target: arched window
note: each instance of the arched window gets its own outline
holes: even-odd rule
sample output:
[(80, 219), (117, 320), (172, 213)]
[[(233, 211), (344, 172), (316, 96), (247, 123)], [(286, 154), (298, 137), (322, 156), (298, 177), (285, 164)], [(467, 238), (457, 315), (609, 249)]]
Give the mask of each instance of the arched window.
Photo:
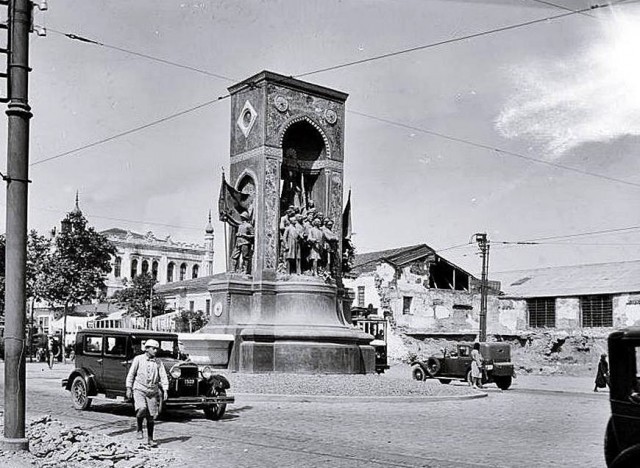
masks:
[(172, 262), (170, 262), (167, 267), (167, 282), (173, 282), (174, 272), (174, 263)]
[(152, 266), (152, 277), (157, 280), (158, 276), (158, 263), (157, 261), (153, 261)]
[(184, 281), (186, 277), (187, 266), (186, 263), (182, 263), (180, 267), (180, 281)]
[(133, 259), (131, 263), (131, 278), (135, 278), (137, 275), (138, 265), (138, 261), (137, 259)]
[(114, 274), (115, 278), (119, 278), (121, 275), (122, 258), (120, 257), (116, 257), (114, 263)]
[(142, 274), (147, 274), (149, 270), (149, 264), (147, 260), (146, 259), (142, 261), (142, 265), (141, 266), (142, 270)]
[(199, 266), (198, 265), (194, 265), (192, 269), (192, 277), (193, 279), (198, 278), (199, 268)]

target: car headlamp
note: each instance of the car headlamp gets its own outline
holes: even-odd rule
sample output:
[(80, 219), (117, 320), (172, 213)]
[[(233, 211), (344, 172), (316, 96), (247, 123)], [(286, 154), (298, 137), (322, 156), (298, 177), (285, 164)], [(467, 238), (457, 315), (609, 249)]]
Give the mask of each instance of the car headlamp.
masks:
[(201, 373), (203, 377), (203, 378), (208, 379), (213, 375), (213, 371), (210, 367), (206, 366), (203, 369), (202, 367)]
[(170, 370), (170, 374), (173, 378), (178, 379), (181, 375), (181, 369), (178, 365), (174, 365)]

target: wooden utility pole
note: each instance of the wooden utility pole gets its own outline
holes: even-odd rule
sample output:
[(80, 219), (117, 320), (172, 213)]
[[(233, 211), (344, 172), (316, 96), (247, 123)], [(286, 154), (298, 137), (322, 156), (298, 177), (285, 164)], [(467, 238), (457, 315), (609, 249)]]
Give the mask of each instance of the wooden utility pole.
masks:
[(489, 243), (486, 233), (475, 233), (475, 239), (479, 246), (482, 257), (481, 289), (481, 296), (479, 328), (479, 337), (478, 341), (482, 342), (486, 341), (487, 300), (488, 290), (488, 270), (489, 248)]
[(8, 108), (6, 112), (8, 119), (7, 173), (3, 177), (7, 183), (6, 248), (5, 328), (4, 411), (4, 436), (0, 445), (5, 450), (28, 450), (28, 441), (25, 437), (25, 359), (27, 351), (25, 336), (26, 306), (26, 254), (27, 232), (27, 210), (29, 151), (29, 122), (32, 115), (28, 102), (29, 44), (29, 33), (32, 27), (32, 2), (28, 0), (8, 0)]

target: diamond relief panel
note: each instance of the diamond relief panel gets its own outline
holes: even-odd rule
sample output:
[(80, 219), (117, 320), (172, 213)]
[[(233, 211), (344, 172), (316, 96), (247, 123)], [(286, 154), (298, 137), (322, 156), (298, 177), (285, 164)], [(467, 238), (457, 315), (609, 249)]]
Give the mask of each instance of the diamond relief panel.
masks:
[(246, 138), (249, 134), (257, 118), (257, 112), (247, 99), (237, 120), (237, 124), (240, 129), (245, 137)]

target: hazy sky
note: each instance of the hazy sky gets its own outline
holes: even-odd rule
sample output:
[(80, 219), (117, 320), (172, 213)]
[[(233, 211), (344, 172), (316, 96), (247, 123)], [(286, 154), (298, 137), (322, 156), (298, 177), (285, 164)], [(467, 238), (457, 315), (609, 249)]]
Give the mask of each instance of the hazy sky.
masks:
[[(345, 187), (351, 186), (356, 247), (362, 252), (421, 243), (440, 249), (467, 243), (474, 232), (486, 231), (492, 242), (491, 271), (640, 258), (640, 157), (640, 3), (624, 5), (572, 16), (308, 76), (305, 80), (347, 92)], [(223, 229), (215, 213), (221, 168), (229, 164), (229, 100), (225, 100), (118, 139), (38, 165), (38, 161), (109, 137), (222, 96), (230, 85), (264, 69), (291, 75), (566, 12), (534, 0), (347, 0), (287, 1), (51, 0), (48, 11), (36, 13), (36, 23), (49, 29), (47, 37), (31, 37), (31, 105), (33, 109), (29, 225), (41, 231), (50, 230), (73, 205), (75, 190), (80, 191), (81, 207), (97, 228), (121, 227), (201, 243), (208, 210), (213, 208), (217, 253), (223, 252)], [(161, 63), (106, 47), (71, 40), (60, 33), (74, 33), (112, 46), (176, 62), (229, 78), (225, 79)], [(441, 252), (446, 258), (477, 274), (480, 264), (474, 245)], [(635, 228), (612, 234), (546, 240), (552, 245), (504, 246), (496, 242), (534, 239), (629, 227)], [(405, 126), (438, 133), (604, 177), (597, 177), (434, 136)], [(573, 9), (589, 7), (590, 1), (554, 0), (557, 4)], [(223, 255), (216, 255), (216, 271), (224, 268)], [(361, 113), (402, 124), (396, 125), (365, 117)], [(4, 203), (1, 215), (2, 231), (5, 223)]]

